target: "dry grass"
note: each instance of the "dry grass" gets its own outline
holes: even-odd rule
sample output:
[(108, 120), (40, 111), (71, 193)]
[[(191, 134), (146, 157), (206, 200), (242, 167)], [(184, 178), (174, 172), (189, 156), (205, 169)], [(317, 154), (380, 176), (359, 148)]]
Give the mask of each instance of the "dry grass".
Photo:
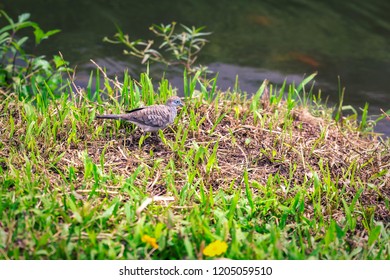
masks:
[[(388, 224), (390, 219), (388, 202), (390, 198), (390, 155), (389, 146), (374, 134), (363, 134), (355, 129), (356, 125), (347, 121), (342, 125), (333, 121), (327, 114), (320, 118), (313, 116), (306, 107), (297, 106), (289, 111), (284, 102), (273, 104), (263, 100), (261, 108), (254, 115), (251, 109), (251, 100), (240, 100), (236, 98), (226, 98), (221, 95), (219, 99), (210, 103), (200, 99), (187, 100), (186, 106), (180, 113), (174, 126), (165, 130), (161, 138), (151, 137), (145, 139), (141, 131), (128, 124), (111, 121), (103, 121), (86, 118), (84, 122), (76, 119), (87, 107), (90, 115), (97, 107), (92, 103), (77, 107), (67, 116), (56, 134), (50, 137), (45, 126), (33, 141), (27, 142), (29, 122), (23, 102), (3, 102), (1, 106), (0, 135), (2, 145), (0, 155), (3, 181), (17, 170), (19, 178), (28, 178), (45, 187), (40, 189), (40, 193), (55, 192), (57, 196), (56, 200), (60, 207), (66, 207), (61, 201), (62, 196), (73, 194), (81, 204), (82, 212), (118, 198), (125, 203), (133, 200), (125, 186), (130, 184), (141, 196), (167, 195), (175, 197), (177, 202), (169, 205), (177, 215), (186, 215), (190, 209), (199, 203), (199, 198), (190, 197), (184, 205), (178, 200), (191, 184), (193, 194), (204, 192), (209, 196), (221, 191), (229, 196), (242, 189), (249, 204), (253, 199), (258, 210), (265, 215), (262, 219), (271, 216), (278, 226), (283, 213), (282, 206), (268, 205), (265, 211), (261, 201), (275, 200), (284, 205), (292, 203), (304, 192), (302, 216), (309, 220), (320, 219), (320, 223), (328, 224), (333, 220), (342, 225), (348, 219), (345, 205), (351, 205), (352, 212), (363, 211), (362, 216), (354, 213), (357, 225), (346, 235), (352, 249), (360, 245), (357, 236), (367, 239), (367, 229), (363, 223), (364, 219)], [(39, 128), (48, 116), (55, 117), (61, 109), (59, 104), (50, 107), (45, 115), (37, 114), (34, 126)], [(31, 175), (24, 171), (27, 157), (32, 162)], [(17, 191), (14, 183), (9, 186), (8, 191), (16, 191), (21, 196), (23, 191)], [(77, 138), (70, 140), (71, 130), (77, 131)], [(283, 223), (296, 223), (296, 218), (290, 217)], [(13, 119), (14, 129), (10, 125), (10, 115)]]

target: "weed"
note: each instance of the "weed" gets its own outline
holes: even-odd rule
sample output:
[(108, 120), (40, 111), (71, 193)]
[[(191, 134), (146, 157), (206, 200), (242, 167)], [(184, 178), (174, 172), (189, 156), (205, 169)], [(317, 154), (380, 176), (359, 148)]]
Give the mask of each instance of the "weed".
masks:
[(180, 24), (182, 31), (175, 33), (176, 29), (176, 21), (170, 24), (153, 25), (149, 28), (157, 37), (163, 39), (157, 49), (153, 49), (154, 42), (153, 40), (145, 41), (140, 39), (133, 41), (130, 40), (128, 35), (125, 35), (121, 29), (117, 26), (117, 32), (114, 36), (114, 39), (110, 39), (106, 36), (103, 40), (106, 42), (116, 44), (124, 44), (128, 49), (124, 50), (124, 54), (132, 55), (141, 58), (143, 64), (149, 61), (153, 61), (163, 63), (167, 65), (173, 65), (180, 64), (184, 66), (185, 70), (189, 73), (194, 73), (198, 71), (203, 73), (207, 72), (207, 67), (197, 67), (193, 65), (197, 59), (197, 55), (202, 49), (207, 42), (207, 41), (204, 37), (212, 33), (206, 32), (202, 32), (206, 27), (188, 27)]

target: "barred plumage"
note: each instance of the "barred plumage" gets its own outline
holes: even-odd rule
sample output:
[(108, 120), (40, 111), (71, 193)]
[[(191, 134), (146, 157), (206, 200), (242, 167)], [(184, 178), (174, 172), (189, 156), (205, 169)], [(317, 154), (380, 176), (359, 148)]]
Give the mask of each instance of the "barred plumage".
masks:
[(146, 132), (152, 132), (160, 130), (165, 128), (169, 125), (172, 124), (177, 114), (177, 107), (183, 105), (179, 97), (173, 96), (167, 100), (166, 105), (154, 105), (146, 107), (133, 109), (125, 114), (121, 114), (97, 115), (96, 118), (99, 119), (116, 119), (128, 121), (140, 127)]

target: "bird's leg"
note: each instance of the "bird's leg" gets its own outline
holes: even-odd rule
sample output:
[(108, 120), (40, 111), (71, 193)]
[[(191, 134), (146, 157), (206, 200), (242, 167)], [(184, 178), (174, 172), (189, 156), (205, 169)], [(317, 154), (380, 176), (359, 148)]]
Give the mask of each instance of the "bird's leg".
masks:
[(137, 128), (135, 126), (131, 125), (130, 127), (130, 131), (129, 135), (130, 134), (128, 138), (129, 147), (135, 145), (136, 145), (137, 140), (137, 136), (135, 132), (136, 132)]
[(158, 134), (159, 133), (155, 131), (152, 131), (151, 133), (150, 131), (151, 139), (155, 140), (154, 141), (159, 139)]

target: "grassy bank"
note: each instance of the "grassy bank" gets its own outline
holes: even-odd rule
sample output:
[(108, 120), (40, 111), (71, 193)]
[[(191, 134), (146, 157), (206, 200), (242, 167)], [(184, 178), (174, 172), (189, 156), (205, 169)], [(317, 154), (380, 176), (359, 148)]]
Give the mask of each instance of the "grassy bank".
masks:
[(105, 88), (99, 92), (67, 88), (59, 99), (50, 100), (38, 90), (36, 96), (28, 101), (8, 92), (0, 92), (0, 259), (212, 259), (204, 248), (216, 240), (225, 241), (227, 249), (216, 257), (236, 259), (390, 259), (389, 237), (390, 157), (389, 143), (372, 134), (359, 131), (360, 124), (352, 119), (344, 119), (336, 123), (331, 117), (331, 110), (321, 105), (308, 105), (304, 92), (304, 84), (276, 89), (270, 85), (268, 94), (264, 95), (264, 84), (252, 98), (247, 98), (238, 92), (219, 92), (214, 88), (200, 92), (195, 91), (196, 80), (186, 80), (185, 105), (180, 111), (174, 125), (158, 135), (162, 141), (144, 135), (132, 125), (117, 121), (94, 120), (95, 114), (121, 112), (138, 106), (164, 102), (168, 96), (176, 94), (165, 79), (156, 90), (146, 74), (136, 81), (126, 75), (122, 83), (101, 77), (97, 79), (97, 86)]

